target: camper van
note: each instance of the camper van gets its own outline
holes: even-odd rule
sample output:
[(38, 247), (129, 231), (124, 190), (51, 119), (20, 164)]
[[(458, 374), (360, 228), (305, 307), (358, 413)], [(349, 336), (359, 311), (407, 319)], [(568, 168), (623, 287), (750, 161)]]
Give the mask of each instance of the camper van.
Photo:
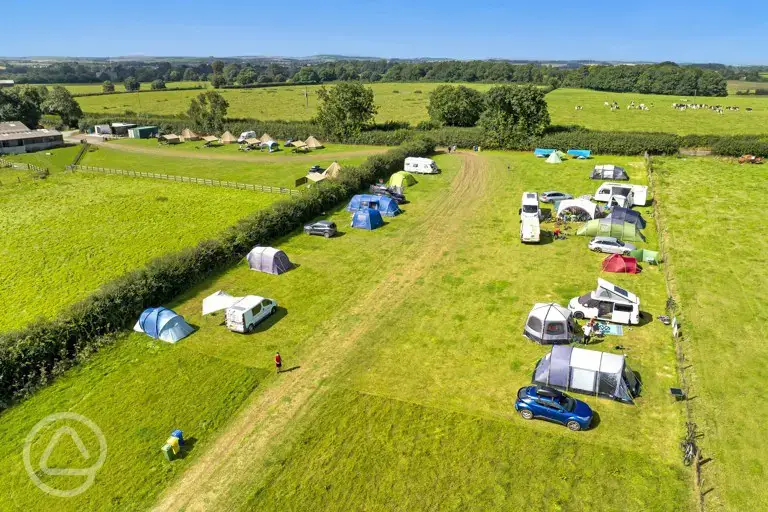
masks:
[(594, 196), (595, 201), (609, 202), (609, 206), (619, 206), (629, 208), (633, 206), (645, 206), (647, 199), (647, 186), (627, 184), (623, 184), (612, 182), (604, 182), (597, 190)]
[(636, 295), (602, 279), (598, 278), (598, 284), (597, 289), (585, 295), (573, 298), (568, 306), (576, 319), (592, 318), (620, 324), (638, 324), (640, 320), (640, 301)]
[(540, 240), (540, 222), (541, 212), (539, 206), (538, 194), (535, 192), (524, 192), (522, 196), (522, 204), (519, 212), (521, 217), (520, 222), (520, 238), (523, 243), (538, 243)]
[(435, 174), (439, 173), (439, 169), (436, 164), (432, 159), (415, 157), (406, 157), (404, 165), (404, 171), (413, 173), (424, 174)]
[(257, 136), (255, 132), (253, 131), (247, 131), (241, 133), (237, 140), (238, 143), (244, 143), (247, 139), (252, 138), (256, 138)]
[(277, 308), (277, 304), (274, 300), (252, 295), (248, 295), (232, 305), (225, 310), (226, 324), (231, 331), (241, 333), (245, 333), (253, 331), (257, 324), (275, 312)]

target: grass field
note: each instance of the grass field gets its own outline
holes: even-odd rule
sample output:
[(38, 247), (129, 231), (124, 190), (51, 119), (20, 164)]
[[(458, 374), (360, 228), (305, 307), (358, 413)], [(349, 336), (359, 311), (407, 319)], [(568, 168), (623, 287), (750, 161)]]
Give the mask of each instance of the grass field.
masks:
[(768, 364), (768, 350), (765, 343), (767, 322), (765, 288), (768, 276), (764, 262), (768, 244), (764, 235), (764, 213), (758, 205), (768, 182), (765, 169), (759, 166), (743, 167), (733, 161), (704, 158), (666, 159), (657, 160), (656, 167), (661, 192), (659, 200), (667, 229), (677, 292), (684, 315), (683, 329), (690, 341), (686, 346), (695, 377), (693, 405), (697, 420), (703, 431), (704, 456), (714, 460), (703, 467), (705, 489), (714, 488), (706, 499), (712, 510), (768, 510), (768, 494), (765, 483), (768, 472), (768, 458), (759, 440), (768, 438), (768, 428), (763, 418), (768, 409), (764, 398)]
[(756, 89), (764, 89), (768, 88), (768, 82), (753, 82), (737, 80), (728, 80), (728, 90), (729, 94), (733, 94), (737, 91), (742, 90), (753, 91)]
[[(55, 84), (58, 85), (62, 85), (74, 94), (80, 94), (99, 93), (103, 92), (102, 84)], [(195, 87), (199, 86), (203, 88), (209, 87), (209, 83), (205, 81), (181, 81), (177, 82), (166, 82), (166, 88), (171, 89)], [(115, 83), (115, 92), (126, 92), (123, 83)], [(147, 82), (143, 82), (141, 85), (141, 90), (151, 90), (151, 83)], [(53, 85), (48, 85), (49, 89), (53, 87)]]

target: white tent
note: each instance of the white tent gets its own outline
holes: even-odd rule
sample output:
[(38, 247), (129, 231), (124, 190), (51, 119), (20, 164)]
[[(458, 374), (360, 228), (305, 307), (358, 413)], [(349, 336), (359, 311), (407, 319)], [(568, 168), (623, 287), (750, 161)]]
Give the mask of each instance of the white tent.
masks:
[(572, 319), (571, 311), (566, 308), (555, 303), (536, 303), (528, 315), (523, 334), (530, 339), (538, 343), (543, 344), (570, 343), (574, 335), (575, 326)]
[(546, 163), (555, 164), (562, 163), (562, 160), (559, 155), (557, 151), (553, 151), (550, 155), (546, 160)]
[(244, 297), (234, 297), (227, 293), (220, 290), (203, 299), (202, 308), (202, 314), (207, 315), (230, 307), (242, 299)]
[(569, 199), (558, 202), (557, 215), (559, 217), (567, 210), (571, 212), (574, 212), (578, 215), (584, 213), (589, 216), (590, 220), (596, 217), (598, 210), (598, 205), (586, 199), (579, 198), (577, 199)]

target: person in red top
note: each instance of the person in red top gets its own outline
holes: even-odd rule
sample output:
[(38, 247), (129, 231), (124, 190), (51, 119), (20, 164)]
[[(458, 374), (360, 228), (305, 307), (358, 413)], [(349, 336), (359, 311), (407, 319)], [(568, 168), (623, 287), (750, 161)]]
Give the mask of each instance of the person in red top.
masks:
[(277, 373), (281, 372), (282, 363), (282, 359), (279, 353), (280, 352), (277, 352), (274, 359)]

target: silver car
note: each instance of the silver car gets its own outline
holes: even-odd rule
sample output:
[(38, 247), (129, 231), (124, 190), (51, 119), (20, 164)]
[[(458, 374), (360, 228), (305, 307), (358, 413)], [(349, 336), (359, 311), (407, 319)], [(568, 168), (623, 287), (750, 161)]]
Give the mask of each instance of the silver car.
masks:
[(589, 249), (595, 252), (602, 253), (609, 253), (627, 255), (632, 251), (637, 250), (634, 245), (624, 242), (614, 237), (601, 237), (594, 237), (589, 243)]

